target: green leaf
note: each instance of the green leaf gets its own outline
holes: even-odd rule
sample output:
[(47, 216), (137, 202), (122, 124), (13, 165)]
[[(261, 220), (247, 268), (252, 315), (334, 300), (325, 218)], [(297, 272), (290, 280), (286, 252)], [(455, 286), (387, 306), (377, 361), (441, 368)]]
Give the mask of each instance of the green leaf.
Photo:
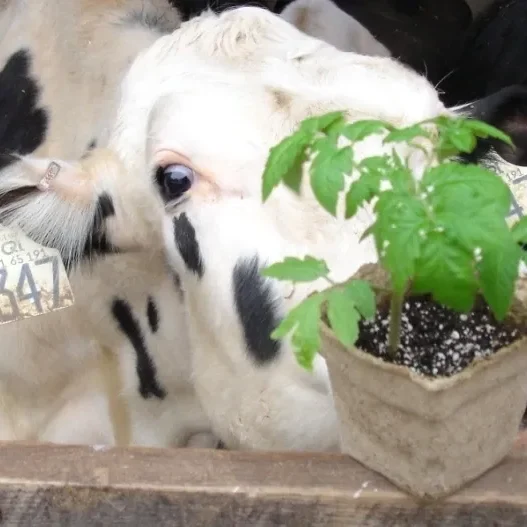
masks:
[(314, 258), (310, 256), (307, 256), (303, 259), (292, 257), (287, 257), (281, 262), (277, 262), (261, 270), (261, 275), (282, 280), (290, 280), (296, 282), (309, 282), (328, 275), (329, 271), (325, 261)]
[(416, 196), (384, 192), (380, 196), (375, 206), (375, 211), (377, 215), (377, 219), (372, 230), (379, 255), (382, 263), (390, 273), (393, 287), (395, 291), (402, 294), (408, 282), (415, 272), (415, 262), (419, 255), (423, 237), (430, 229), (430, 221), (423, 203)]
[[(477, 165), (466, 165), (455, 162), (446, 162), (440, 165), (425, 171), (420, 187), (429, 193), (428, 199), (434, 209), (451, 210), (457, 212), (465, 212), (467, 208), (474, 209), (480, 208), (483, 200), (493, 204), (496, 208), (496, 213), (503, 217), (510, 211), (512, 196), (511, 190), (501, 177), (491, 171)], [(466, 206), (461, 206), (464, 201)]]
[(475, 136), (471, 131), (466, 129), (461, 128), (451, 130), (449, 135), (449, 139), (454, 146), (458, 149), (458, 151), (467, 153), (472, 152), (476, 145), (477, 140)]
[(484, 297), (498, 320), (503, 320), (509, 309), (513, 298), (516, 280), (518, 276), (518, 267), (522, 254), (522, 250), (518, 245), (514, 243), (511, 236), (509, 239), (503, 239), (491, 247), (484, 248), (482, 252), (482, 258), (478, 265), (481, 286)]
[(303, 172), (302, 168), (304, 164), (308, 159), (308, 152), (306, 148), (295, 161), (293, 168), (283, 175), (282, 179), (283, 183), (297, 194), (299, 194), (302, 180)]
[(332, 290), (328, 296), (328, 319), (332, 329), (338, 339), (346, 346), (352, 346), (357, 340), (359, 331), (358, 324), (360, 316), (355, 306), (355, 302), (353, 296), (346, 291), (338, 290)]
[(345, 202), (345, 218), (348, 219), (354, 216), (358, 210), (365, 202), (369, 202), (374, 196), (374, 193), (371, 188), (368, 181), (363, 177), (352, 183), (346, 195)]
[(310, 167), (310, 180), (312, 189), (316, 198), (326, 211), (335, 216), (339, 194), (344, 188), (344, 174), (351, 172), (353, 165), (353, 160), (351, 152), (348, 148), (337, 149), (329, 140), (321, 141), (317, 142), (320, 149)]
[(422, 253), (416, 264), (416, 273), (413, 283), (413, 292), (420, 294), (431, 293), (436, 301), (446, 306), (459, 311), (469, 311), (473, 305), (478, 286), (474, 271), (473, 257), (470, 253), (454, 243), (443, 233), (432, 232), (428, 236), (427, 242), (422, 246)]
[(397, 129), (390, 132), (384, 139), (383, 143), (396, 142), (405, 142), (410, 143), (414, 138), (419, 137), (429, 137), (429, 132), (423, 128), (420, 124), (416, 124), (405, 128)]
[(345, 294), (352, 298), (358, 311), (365, 319), (370, 320), (374, 318), (376, 310), (376, 297), (369, 283), (365, 280), (355, 279), (350, 282), (346, 285), (344, 290)]
[(357, 166), (360, 176), (357, 180), (353, 182), (347, 192), (345, 201), (346, 207), (345, 214), (345, 218), (348, 219), (354, 216), (359, 208), (366, 202), (369, 202), (380, 193), (380, 184), (383, 179), (388, 179), (391, 171), (393, 170), (393, 164), (390, 157), (386, 155), (384, 156), (373, 156), (362, 160)]
[(376, 120), (360, 120), (346, 126), (342, 131), (342, 135), (353, 142), (360, 141), (371, 135), (381, 133), (389, 129), (393, 129), (393, 127), (387, 123)]
[(520, 220), (515, 223), (512, 228), (511, 231), (514, 241), (518, 243), (520, 242), (524, 244), (527, 243), (527, 216), (523, 216)]
[(343, 116), (333, 122), (328, 126), (324, 130), (325, 133), (328, 139), (330, 139), (334, 144), (338, 144), (339, 137), (342, 135), (342, 132), (347, 123)]
[(453, 208), (445, 211), (438, 211), (436, 214), (436, 220), (445, 230), (450, 237), (454, 239), (467, 250), (471, 252), (477, 247), (485, 248), (496, 246), (496, 241), (510, 236), (508, 227), (505, 219), (503, 215), (497, 213), (495, 204), (485, 202), (481, 202), (479, 207), (467, 206), (467, 200), (460, 199), (457, 211)]
[(344, 115), (342, 111), (336, 111), (313, 117), (303, 120), (300, 126), (300, 131), (301, 131), (312, 137), (318, 132), (325, 132), (333, 125), (337, 122), (344, 120)]
[(459, 154), (459, 150), (451, 141), (449, 137), (441, 136), (434, 149), (434, 151), (439, 161), (442, 162), (455, 156)]
[(415, 192), (412, 190), (415, 186), (415, 181), (410, 169), (407, 167), (403, 167), (399, 168), (394, 168), (389, 175), (388, 179), (394, 191), (405, 194)]
[(310, 296), (291, 310), (276, 329), (272, 332), (271, 337), (276, 340), (283, 338), (292, 331), (293, 333), (291, 341), (295, 350), (295, 355), (299, 364), (307, 370), (311, 370), (313, 361), (320, 347), (319, 321), (321, 304), (326, 298), (325, 293), (319, 293)]
[(513, 146), (512, 138), (500, 130), (484, 122), (474, 119), (467, 119), (465, 122), (465, 126), (469, 128), (479, 137), (483, 138), (492, 137), (500, 140), (508, 145)]
[(270, 149), (270, 152), (264, 169), (262, 190), (263, 200), (265, 202), (275, 187), (285, 178), (294, 186), (301, 179), (302, 171), (302, 164), (305, 159), (305, 151), (312, 141), (312, 136), (302, 132), (298, 132), (288, 137)]

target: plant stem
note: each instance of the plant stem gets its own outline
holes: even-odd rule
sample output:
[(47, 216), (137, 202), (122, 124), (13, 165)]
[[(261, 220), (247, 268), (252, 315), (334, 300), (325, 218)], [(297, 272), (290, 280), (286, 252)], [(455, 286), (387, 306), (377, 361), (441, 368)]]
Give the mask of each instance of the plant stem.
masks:
[(391, 357), (394, 357), (400, 344), (401, 323), (402, 317), (402, 309), (404, 298), (404, 294), (401, 294), (394, 291), (392, 294), (390, 306), (390, 317), (388, 343), (388, 352)]

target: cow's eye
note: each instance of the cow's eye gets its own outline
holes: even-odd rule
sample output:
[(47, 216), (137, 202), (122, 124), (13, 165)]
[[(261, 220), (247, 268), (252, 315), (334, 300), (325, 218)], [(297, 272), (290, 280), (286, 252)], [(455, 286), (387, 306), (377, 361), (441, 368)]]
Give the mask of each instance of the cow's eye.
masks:
[(191, 187), (196, 177), (194, 170), (186, 165), (180, 164), (172, 164), (164, 167), (158, 167), (156, 174), (156, 179), (165, 200), (170, 201), (176, 200), (182, 197)]

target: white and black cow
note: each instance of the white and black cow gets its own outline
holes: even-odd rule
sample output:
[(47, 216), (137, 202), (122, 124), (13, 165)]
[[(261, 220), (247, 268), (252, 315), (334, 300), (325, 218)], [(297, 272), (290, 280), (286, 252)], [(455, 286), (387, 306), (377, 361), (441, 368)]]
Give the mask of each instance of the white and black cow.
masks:
[[(65, 443), (167, 445), (215, 445), (210, 422), (195, 394), (186, 310), (178, 275), (165, 264), (159, 204), (131, 179), (119, 179), (127, 170), (118, 144), (105, 152), (96, 148), (106, 145), (117, 122), (117, 129), (131, 140), (122, 143), (129, 147), (148, 138), (145, 127), (136, 138), (135, 118), (141, 119), (142, 108), (118, 110), (122, 79), (138, 54), (200, 10), (198, 1), (175, 7), (167, 0), (36, 0), (28, 1), (0, 0), (0, 175), (2, 222), (8, 224), (20, 220), (13, 207), (32, 204), (30, 221), (20, 223), (28, 235), (53, 246), (64, 233), (62, 253), (76, 298), (75, 307), (47, 315), (0, 326), (0, 439), (27, 439)], [(337, 30), (325, 37), (342, 48), (357, 45), (363, 53), (369, 37), (373, 53), (387, 54), (368, 32), (325, 0), (300, 0), (289, 5), (283, 16), (324, 38), (314, 16), (329, 30), (328, 12), (334, 16)], [(33, 183), (26, 180), (28, 159), (39, 165), (55, 158), (72, 160), (59, 179), (79, 165), (104, 176), (94, 202), (91, 193), (93, 180), (76, 179), (65, 201), (52, 193), (35, 195)], [(290, 446), (321, 448), (334, 443), (334, 434), (323, 440), (308, 436)], [(128, 207), (127, 188), (142, 204), (143, 215)], [(190, 71), (175, 71), (172, 80), (183, 84), (194, 73), (192, 63)], [(210, 97), (221, 109), (221, 98), (212, 90)], [(88, 200), (83, 202), (79, 192), (87, 184)], [(210, 43), (228, 44), (213, 33)], [(153, 94), (162, 88), (153, 75)], [(126, 81), (124, 102), (133, 83)], [(107, 223), (115, 224), (116, 231), (106, 231)], [(268, 445), (282, 445), (271, 437)], [(321, 13), (320, 6), (330, 7)]]
[[(121, 100), (105, 148), (95, 148), (84, 158), (36, 154), (18, 157), (0, 173), (0, 222), (18, 227), (36, 241), (58, 249), (78, 275), (78, 286), (87, 297), (78, 308), (92, 326), (78, 338), (89, 335), (117, 349), (126, 345), (119, 332), (127, 334), (136, 352), (122, 350), (122, 364), (137, 371), (124, 376), (136, 391), (141, 380), (140, 367), (145, 367), (143, 391), (159, 401), (159, 421), (185, 419), (189, 409), (179, 409), (178, 388), (185, 394), (194, 388), (202, 413), (197, 408), (191, 433), (206, 434), (203, 424), (229, 448), (260, 449), (338, 449), (338, 432), (325, 361), (317, 357), (313, 374), (297, 365), (289, 339), (277, 343), (268, 336), (287, 310), (320, 284), (292, 286), (260, 277), (259, 267), (288, 255), (310, 254), (327, 260), (334, 280), (344, 279), (362, 264), (376, 259), (374, 248), (368, 241), (360, 243), (357, 234), (372, 220), (368, 211), (349, 222), (334, 219), (319, 208), (307, 187), (300, 196), (279, 187), (264, 205), (261, 201), (261, 176), (269, 149), (306, 117), (343, 108), (350, 120), (376, 118), (401, 126), (453, 111), (446, 109), (433, 86), (426, 79), (391, 58), (346, 53), (305, 34), (267, 10), (246, 7), (216, 15), (209, 12), (184, 23), (178, 31), (160, 38), (135, 60), (123, 82)], [(114, 258), (134, 257), (135, 253), (151, 255), (140, 273), (148, 287), (126, 269), (127, 286), (119, 284), (120, 273), (107, 264)], [(21, 355), (12, 357), (12, 371), (0, 370), (3, 377), (25, 375), (25, 382), (41, 387), (38, 370), (28, 376)], [(163, 325), (172, 335), (166, 351), (141, 348)], [(61, 170), (45, 192), (38, 188), (51, 160), (59, 164)], [(384, 151), (380, 137), (371, 137), (356, 154), (361, 157)], [(181, 305), (169, 302), (163, 295), (179, 298), (174, 285), (166, 282), (169, 275), (180, 277)], [(73, 348), (59, 351), (65, 364), (80, 362)], [(22, 324), (8, 326), (10, 343), (23, 333)], [(45, 354), (29, 348), (26, 353), (44, 368)], [(41, 319), (41, 334), (48, 334), (53, 315)], [(170, 376), (170, 367), (185, 373), (177, 384)], [(162, 277), (154, 270), (167, 262), (171, 271)], [(91, 268), (84, 263), (87, 245), (94, 264)], [(73, 308), (69, 309), (72, 324), (80, 325)], [(140, 290), (135, 298), (127, 299), (134, 285)], [(89, 281), (95, 282), (92, 308)], [(173, 393), (170, 405), (161, 403)]]

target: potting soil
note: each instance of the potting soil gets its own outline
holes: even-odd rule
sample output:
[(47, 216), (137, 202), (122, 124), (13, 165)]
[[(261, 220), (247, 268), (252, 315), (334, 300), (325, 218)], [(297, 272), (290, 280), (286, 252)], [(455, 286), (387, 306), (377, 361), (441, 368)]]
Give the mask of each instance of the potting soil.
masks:
[(395, 356), (390, 356), (387, 345), (389, 322), (389, 306), (379, 309), (374, 320), (369, 322), (363, 320), (360, 324), (360, 333), (356, 346), (364, 351), (389, 362), (406, 366), (420, 374), (432, 377), (450, 376), (461, 371), (476, 358), (489, 356), (522, 336), (519, 329), (509, 324), (499, 324), (494, 317), (487, 305), (482, 302), (478, 303), (470, 313), (464, 314), (446, 308), (434, 302), (429, 296), (416, 296), (407, 298), (403, 308), (401, 331), (401, 344)]

